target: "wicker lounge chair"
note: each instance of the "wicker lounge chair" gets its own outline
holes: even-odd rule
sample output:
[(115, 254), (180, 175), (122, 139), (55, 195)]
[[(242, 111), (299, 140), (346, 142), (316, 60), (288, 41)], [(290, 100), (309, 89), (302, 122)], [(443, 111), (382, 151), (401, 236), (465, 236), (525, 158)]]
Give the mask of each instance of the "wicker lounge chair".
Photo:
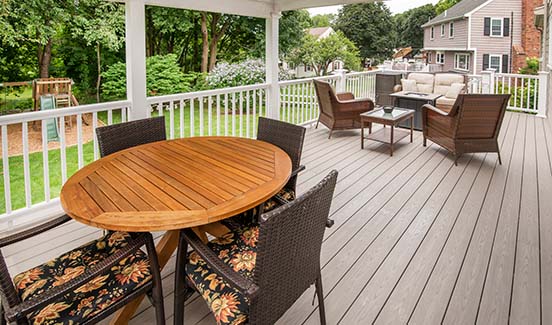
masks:
[[(239, 324), (247, 322), (253, 324), (274, 324), (285, 312), (311, 285), (315, 283), (318, 299), (321, 323), (325, 325), (325, 312), (320, 267), (320, 251), (338, 173), (333, 170), (326, 178), (302, 196), (287, 204), (262, 215), (258, 226), (241, 228), (205, 245), (192, 231), (186, 230), (181, 231), (177, 260), (175, 292), (175, 324), (183, 324), (184, 314), (184, 302), (188, 286), (198, 291), (208, 304), (219, 324)], [(195, 250), (187, 253), (188, 244)]]
[(449, 113), (430, 105), (424, 105), (422, 110), (423, 116), (423, 143), (425, 147), (428, 139), (442, 146), (453, 154), (456, 166), (459, 157), (464, 153), (487, 152), (496, 152), (501, 165), (500, 149), (497, 140), (510, 95), (472, 95), (460, 94)]
[(332, 132), (335, 130), (358, 129), (361, 127), (360, 114), (374, 109), (374, 104), (372, 100), (368, 99), (356, 99), (352, 93), (342, 93), (336, 94), (330, 84), (324, 81), (314, 80), (316, 92), (320, 109), (320, 113), (316, 128), (320, 122), (330, 129), (329, 138), (331, 138)]

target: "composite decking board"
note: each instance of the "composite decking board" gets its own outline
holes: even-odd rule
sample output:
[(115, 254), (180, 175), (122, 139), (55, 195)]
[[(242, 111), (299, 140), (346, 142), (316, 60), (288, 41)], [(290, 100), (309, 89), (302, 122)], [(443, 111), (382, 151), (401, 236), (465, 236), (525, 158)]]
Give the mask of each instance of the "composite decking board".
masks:
[[(427, 313), (434, 322), (424, 323), (474, 324), (479, 309), (479, 322), (483, 324), (492, 305), (505, 297), (485, 293), (498, 285), (507, 298), (501, 307), (498, 322), (509, 318), (511, 324), (538, 323), (542, 313), (542, 324), (552, 324), (552, 218), (548, 218), (552, 209), (552, 164), (552, 123), (525, 114), (507, 113), (501, 133), (503, 165), (498, 165), (495, 154), (475, 155), (463, 155), (460, 167), (454, 167), (450, 155), (429, 141), (427, 148), (421, 147), (421, 133), (417, 132), (413, 144), (398, 145), (394, 157), (389, 157), (386, 147), (375, 142), (360, 150), (359, 131), (335, 132), (330, 141), (325, 127), (307, 129), (303, 158), (307, 170), (299, 175), (297, 192), (302, 193), (319, 181), (333, 168), (340, 171), (331, 213), (337, 224), (327, 231), (322, 249), (323, 278), (329, 324), (334, 324), (343, 316), (343, 323), (368, 323), (374, 319), (380, 324), (403, 324), (413, 312), (412, 323), (417, 323), (417, 314)], [(102, 231), (74, 222), (69, 223), (32, 239), (4, 249), (12, 275), (41, 263), (100, 236)], [(318, 323), (317, 305), (311, 306), (314, 289), (310, 288), (277, 324)], [(186, 303), (186, 324), (214, 324), (214, 319), (202, 299), (196, 295)], [(172, 322), (173, 307), (174, 255), (162, 274), (167, 321)], [(146, 299), (140, 306), (131, 324), (151, 323), (155, 320), (154, 310)], [(508, 245), (500, 245), (503, 229), (510, 229)], [(496, 278), (501, 274), (492, 271), (502, 264), (507, 276)], [(162, 233), (155, 233), (156, 242)], [(500, 263), (506, 256), (509, 262)]]
[(536, 148), (534, 139), (536, 130), (535, 119), (526, 119), (526, 133), (525, 150), (520, 203), (515, 259), (510, 308), (510, 322), (517, 324), (536, 324), (540, 322), (541, 311), (539, 243), (539, 202), (538, 185)]
[(524, 149), (526, 138), (526, 115), (521, 115), (518, 130), (514, 145), (514, 150), (506, 186), (503, 196), (503, 203), (500, 212), (500, 216), (493, 245), (491, 258), (488, 266), (476, 322), (483, 324), (503, 324), (508, 322), (510, 310), (511, 294), (514, 266), (521, 193), (523, 169)]
[[(471, 323), (475, 322), (482, 289), (484, 284), (485, 274), (491, 252), (496, 225), (498, 221), (502, 198), (506, 184), (513, 148), (514, 140), (517, 134), (519, 115), (514, 115), (508, 122), (506, 136), (502, 147), (503, 163), (502, 167), (496, 166), (488, 189), (485, 195), (485, 199), (480, 211), (477, 222), (470, 236), (468, 247), (461, 255), (463, 259), (459, 267), (460, 271), (453, 271), (457, 274), (454, 280), (447, 284), (451, 287), (452, 295), (443, 290), (442, 299), (447, 299), (447, 306), (445, 310), (432, 309), (436, 314), (430, 317), (437, 319), (443, 318), (445, 324)], [(430, 278), (428, 293), (434, 285)], [(434, 297), (428, 295), (427, 299), (430, 305)], [(446, 264), (438, 272), (446, 272)], [(422, 308), (422, 304), (418, 305)]]
[(541, 305), (542, 324), (552, 324), (552, 292), (552, 249), (548, 249), (552, 246), (552, 218), (550, 218), (552, 207), (552, 200), (550, 199), (552, 191), (552, 168), (550, 162), (550, 149), (548, 141), (552, 141), (552, 134), (546, 120), (536, 122), (537, 170), (538, 193), (539, 199), (539, 212), (540, 216), (539, 221), (540, 253)]

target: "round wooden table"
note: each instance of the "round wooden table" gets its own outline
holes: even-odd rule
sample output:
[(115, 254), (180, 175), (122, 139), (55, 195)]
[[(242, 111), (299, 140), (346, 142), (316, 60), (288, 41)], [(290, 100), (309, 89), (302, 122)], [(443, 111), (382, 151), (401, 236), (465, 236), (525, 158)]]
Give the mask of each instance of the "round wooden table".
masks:
[[(291, 160), (283, 150), (266, 142), (242, 138), (226, 137), (196, 137), (147, 144), (121, 151), (98, 160), (86, 166), (73, 175), (63, 186), (60, 196), (62, 207), (69, 216), (82, 223), (107, 230), (139, 232), (167, 231), (157, 246), (160, 265), (164, 267), (177, 247), (179, 229), (192, 228), (206, 241), (206, 232), (218, 236), (229, 230), (217, 222), (253, 208), (278, 193), (288, 181), (291, 173)], [(124, 323), (133, 315), (141, 300), (137, 299), (122, 309), (112, 323)]]

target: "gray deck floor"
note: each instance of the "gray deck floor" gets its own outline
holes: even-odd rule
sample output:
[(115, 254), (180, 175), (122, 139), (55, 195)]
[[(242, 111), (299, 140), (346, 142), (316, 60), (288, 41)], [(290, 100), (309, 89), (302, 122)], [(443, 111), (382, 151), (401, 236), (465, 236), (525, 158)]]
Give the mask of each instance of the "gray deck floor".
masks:
[[(552, 122), (523, 114), (507, 113), (500, 137), (503, 165), (499, 165), (495, 154), (463, 155), (457, 168), (444, 150), (433, 144), (422, 147), (420, 133), (415, 134), (414, 145), (405, 140), (397, 147), (394, 157), (389, 157), (386, 147), (377, 143), (369, 143), (366, 149), (360, 150), (358, 131), (338, 132), (328, 141), (326, 129), (309, 129), (304, 151), (303, 163), (308, 167), (300, 176), (299, 193), (304, 192), (334, 168), (340, 172), (331, 213), (336, 225), (326, 232), (322, 253), (322, 269), (328, 324), (404, 324), (474, 324), (552, 324)], [(99, 235), (97, 230), (73, 222), (53, 231), (4, 250), (14, 274)], [(314, 289), (310, 288), (280, 320), (278, 324), (319, 324), (317, 307), (311, 305)], [(214, 320), (204, 302), (196, 295), (186, 303), (186, 324), (213, 324)], [(163, 272), (167, 318), (172, 322), (174, 258)], [(153, 323), (154, 315), (148, 302), (144, 302), (131, 324)]]

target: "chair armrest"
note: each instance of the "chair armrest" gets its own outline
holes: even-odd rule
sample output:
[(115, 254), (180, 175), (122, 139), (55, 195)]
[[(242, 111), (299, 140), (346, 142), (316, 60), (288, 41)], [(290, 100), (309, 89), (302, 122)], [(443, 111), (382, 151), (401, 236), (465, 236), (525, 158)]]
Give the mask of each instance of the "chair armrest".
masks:
[(398, 84), (393, 87), (393, 92), (401, 92), (402, 90), (402, 85)]
[(184, 236), (186, 241), (206, 262), (213, 270), (231, 285), (243, 293), (249, 298), (251, 299), (255, 297), (259, 287), (252, 281), (235, 272), (226, 264), (204, 243), (198, 237), (191, 229), (185, 229), (181, 231), (181, 236)]
[(370, 99), (354, 99), (356, 100), (340, 101), (339, 102), (339, 106), (338, 104), (336, 112), (353, 113), (360, 113), (372, 110), (375, 106), (373, 101)]
[(291, 176), (290, 174), (290, 178), (299, 175), (297, 174), (305, 170), (307, 168), (303, 165), (300, 165), (299, 167), (292, 171)]
[(446, 112), (440, 109), (428, 104), (427, 104), (422, 107), (422, 117), (423, 131), (426, 136), (430, 129), (437, 134), (448, 137), (452, 137), (454, 131), (455, 119), (451, 112)]
[(140, 249), (149, 240), (153, 240), (150, 233), (143, 233), (129, 241), (127, 245), (123, 247), (113, 254), (88, 269), (81, 275), (69, 281), (62, 285), (51, 288), (46, 291), (38, 297), (33, 297), (19, 304), (13, 308), (5, 310), (5, 314), (8, 321), (13, 322), (17, 319), (36, 311), (45, 306), (58, 300), (68, 292), (72, 291), (85, 284), (102, 274), (110, 271), (110, 269), (120, 261)]
[(0, 239), (0, 248), (13, 244), (26, 239), (30, 238), (39, 234), (47, 231), (59, 226), (71, 220), (71, 219), (67, 214), (49, 221), (35, 226), (23, 231), (1, 238)]
[(350, 92), (345, 92), (341, 93), (337, 93), (336, 96), (340, 101), (354, 100), (355, 98), (354, 94)]
[(422, 111), (426, 111), (428, 110), (436, 113), (443, 116), (450, 116), (450, 112), (447, 112), (438, 108), (434, 106), (429, 104), (425, 104), (422, 108)]

